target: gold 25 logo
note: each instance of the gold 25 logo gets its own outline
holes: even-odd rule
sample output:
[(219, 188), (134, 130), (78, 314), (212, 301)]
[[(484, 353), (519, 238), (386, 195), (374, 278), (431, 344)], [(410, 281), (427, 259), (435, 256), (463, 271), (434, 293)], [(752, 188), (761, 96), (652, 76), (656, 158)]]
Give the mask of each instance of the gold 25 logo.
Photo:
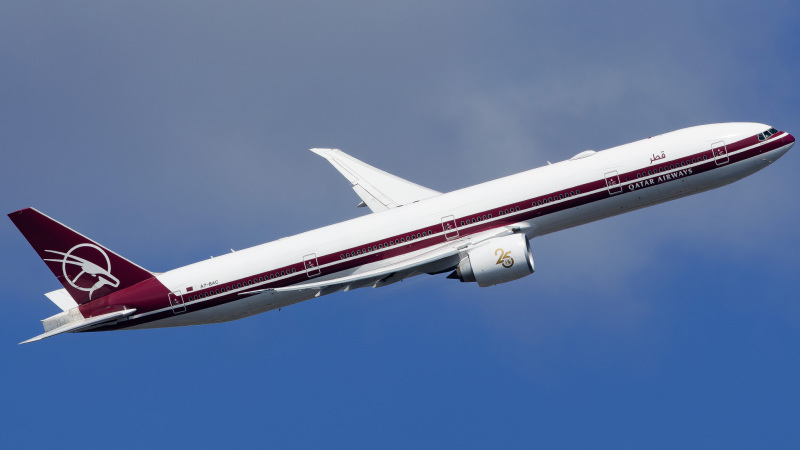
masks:
[(500, 255), (495, 265), (501, 265), (505, 268), (511, 268), (514, 263), (514, 259), (510, 255), (511, 251), (505, 252), (502, 248), (498, 248), (495, 252), (495, 255)]

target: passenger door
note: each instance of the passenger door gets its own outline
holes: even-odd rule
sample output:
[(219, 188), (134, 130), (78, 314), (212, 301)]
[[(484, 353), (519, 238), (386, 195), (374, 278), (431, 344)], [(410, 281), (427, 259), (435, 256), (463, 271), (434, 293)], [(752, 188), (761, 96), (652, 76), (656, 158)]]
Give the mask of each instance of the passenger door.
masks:
[(726, 146), (724, 141), (719, 141), (711, 144), (712, 153), (717, 166), (725, 164), (729, 162), (729, 157), (727, 153)]

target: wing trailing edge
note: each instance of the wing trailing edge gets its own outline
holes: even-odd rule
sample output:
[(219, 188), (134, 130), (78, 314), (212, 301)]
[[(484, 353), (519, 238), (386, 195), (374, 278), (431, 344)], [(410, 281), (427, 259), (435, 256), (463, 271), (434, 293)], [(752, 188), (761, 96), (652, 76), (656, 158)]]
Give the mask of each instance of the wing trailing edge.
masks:
[(400, 206), (424, 199), (440, 195), (440, 192), (416, 184), (371, 166), (337, 149), (329, 149), (315, 148), (310, 150), (328, 160), (350, 183), (352, 187), (362, 200), (361, 206), (368, 206), (372, 212), (377, 212)]

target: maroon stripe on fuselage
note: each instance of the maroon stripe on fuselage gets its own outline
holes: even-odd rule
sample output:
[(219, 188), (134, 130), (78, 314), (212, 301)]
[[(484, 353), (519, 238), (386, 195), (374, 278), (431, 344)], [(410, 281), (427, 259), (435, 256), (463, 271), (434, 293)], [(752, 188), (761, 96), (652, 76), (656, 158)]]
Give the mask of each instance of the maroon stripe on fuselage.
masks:
[[(455, 219), (460, 238), (487, 230), (545, 216), (672, 181), (712, 171), (777, 149), (794, 141), (790, 134), (776, 134), (764, 141), (759, 141), (757, 135), (726, 145), (728, 162), (717, 165), (711, 148), (698, 153), (636, 170), (618, 174), (622, 192), (610, 194), (604, 178)], [(403, 255), (443, 243), (447, 240), (441, 224), (437, 223), (426, 227), (329, 254), (318, 256), (318, 267), (324, 267), (324, 276)], [(310, 279), (306, 274), (303, 261), (207, 289), (194, 291), (184, 296), (185, 313), (206, 309), (245, 298), (240, 293), (247, 290), (290, 286)], [(81, 312), (87, 317), (102, 314), (122, 305), (137, 308), (137, 315), (170, 307), (169, 290), (154, 278), (81, 306)], [(155, 320), (171, 317), (177, 314), (170, 310), (131, 319), (102, 329), (124, 328)], [(635, 188), (629, 188), (645, 180), (655, 181)], [(731, 155), (739, 150), (761, 144), (746, 151)], [(282, 272), (288, 273), (282, 277), (268, 278)], [(792, 138), (790, 142), (783, 141), (785, 136)], [(348, 253), (356, 255), (343, 258)]]

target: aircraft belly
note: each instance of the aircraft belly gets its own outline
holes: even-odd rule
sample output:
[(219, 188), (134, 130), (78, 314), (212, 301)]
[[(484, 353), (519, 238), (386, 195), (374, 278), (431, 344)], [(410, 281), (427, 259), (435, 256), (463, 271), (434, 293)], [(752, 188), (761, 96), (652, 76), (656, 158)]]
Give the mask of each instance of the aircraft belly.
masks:
[(627, 212), (633, 209), (637, 209), (653, 198), (657, 198), (658, 194), (655, 189), (632, 192), (626, 192), (601, 200), (577, 207), (547, 215), (535, 221), (536, 235), (542, 235), (547, 234), (592, 222)]
[(692, 191), (682, 195), (673, 188), (668, 187), (671, 183), (664, 185), (667, 189), (665, 201), (721, 187), (746, 177), (766, 167), (771, 163), (760, 158), (750, 158), (746, 160), (729, 164), (711, 171), (699, 174), (691, 178), (691, 183)]
[(197, 311), (189, 312), (129, 327), (125, 329), (141, 329), (175, 327), (220, 323), (232, 321), (291, 305), (315, 297), (307, 292), (286, 292), (284, 293), (268, 293), (258, 294), (235, 301)]

